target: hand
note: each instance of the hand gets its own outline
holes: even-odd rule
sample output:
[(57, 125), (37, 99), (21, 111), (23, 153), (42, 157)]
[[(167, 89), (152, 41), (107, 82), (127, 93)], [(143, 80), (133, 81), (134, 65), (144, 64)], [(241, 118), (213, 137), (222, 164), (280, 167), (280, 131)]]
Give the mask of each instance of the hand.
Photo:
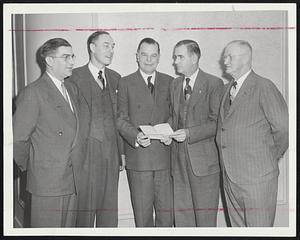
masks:
[(123, 171), (124, 170), (126, 165), (125, 156), (124, 154), (121, 154), (121, 163), (122, 161), (120, 168), (119, 166), (119, 171)]
[(172, 137), (171, 139), (170, 136), (168, 136), (164, 135), (163, 139), (160, 140), (160, 142), (166, 145), (170, 145), (172, 141)]
[(187, 135), (187, 130), (185, 129), (180, 129), (176, 131), (171, 135), (173, 139), (174, 138), (177, 142), (182, 142), (186, 139)]
[(138, 144), (144, 147), (148, 147), (151, 143), (151, 141), (148, 137), (143, 134), (145, 133), (139, 132), (137, 136), (137, 140), (136, 140)]

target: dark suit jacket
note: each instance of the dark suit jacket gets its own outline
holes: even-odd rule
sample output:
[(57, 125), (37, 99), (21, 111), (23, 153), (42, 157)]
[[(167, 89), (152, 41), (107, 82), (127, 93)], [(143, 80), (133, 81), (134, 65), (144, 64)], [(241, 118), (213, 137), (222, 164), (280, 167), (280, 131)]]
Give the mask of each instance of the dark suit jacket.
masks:
[(170, 83), (173, 77), (156, 71), (156, 75), (154, 87), (154, 99), (152, 96), (139, 70), (121, 79), (119, 86), (118, 99), (118, 119), (117, 123), (120, 133), (126, 141), (125, 142), (126, 163), (127, 169), (131, 169), (141, 171), (166, 169), (170, 168), (170, 148), (161, 143), (157, 140), (152, 140), (151, 145), (145, 148), (141, 147), (136, 148), (135, 145), (136, 137), (138, 133), (138, 127), (141, 125), (155, 125), (161, 123), (167, 122), (170, 115)]
[[(194, 85), (192, 94), (190, 98), (187, 112), (186, 127), (189, 131), (189, 137), (187, 141), (188, 156), (187, 156), (191, 164), (193, 171), (196, 176), (204, 176), (219, 172), (218, 153), (214, 139), (215, 139), (218, 114), (223, 86), (222, 80), (199, 69), (199, 71)], [(183, 83), (184, 77), (182, 76), (177, 78), (172, 82), (171, 89), (171, 98), (173, 111), (172, 116), (172, 125), (175, 130), (178, 130), (178, 125), (180, 105), (180, 96), (183, 90)], [(178, 143), (174, 142), (172, 146), (172, 162), (177, 156), (178, 144), (185, 144), (183, 143)]]
[(282, 96), (276, 87), (270, 80), (263, 78), (252, 71), (245, 80), (231, 106), (227, 116), (224, 115), (224, 103), (229, 91), (229, 83), (225, 89), (225, 93), (221, 104), (218, 125), (217, 141), (222, 165), (230, 179), (237, 183), (255, 183), (264, 181), (272, 178), (278, 174), (278, 160), (286, 150), (288, 146), (288, 111), (287, 106)]
[[(88, 65), (84, 65), (84, 66), (74, 69), (71, 77), (70, 80), (76, 84), (87, 102), (89, 107), (91, 108), (92, 101), (91, 86), (91, 82), (95, 80), (90, 71), (88, 67)], [(118, 73), (108, 68), (105, 68), (105, 76), (109, 90), (112, 104), (115, 121), (116, 123), (117, 107), (117, 94), (119, 81), (121, 77)], [(117, 145), (118, 143), (119, 155), (119, 161), (121, 165), (121, 154), (125, 153), (124, 152), (124, 149), (123, 142), (118, 132), (116, 127), (116, 135), (118, 140)]]
[(13, 119), (14, 155), (14, 159), (18, 166), (23, 170), (27, 170), (27, 190), (35, 194), (42, 196), (59, 196), (74, 193), (78, 184), (78, 178), (86, 149), (86, 138), (88, 130), (88, 120), (85, 116), (88, 112), (88, 108), (82, 97), (80, 97), (77, 87), (73, 84), (65, 83), (67, 89), (74, 109), (74, 113), (48, 75), (45, 72), (39, 79), (29, 85), (19, 94), (16, 105), (16, 110)]

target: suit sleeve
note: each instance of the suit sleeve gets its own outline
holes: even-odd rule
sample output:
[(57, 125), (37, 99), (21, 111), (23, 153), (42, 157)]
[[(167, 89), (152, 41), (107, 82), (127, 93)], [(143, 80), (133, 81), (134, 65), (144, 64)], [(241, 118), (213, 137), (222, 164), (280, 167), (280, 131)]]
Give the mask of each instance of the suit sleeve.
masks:
[[(119, 130), (118, 132), (117, 140), (118, 142), (119, 154), (121, 155), (125, 155), (124, 145), (124, 141), (120, 134)], [(119, 92), (120, 85), (119, 87), (119, 85), (121, 80), (121, 76), (119, 76), (117, 82), (117, 88), (116, 86), (117, 95)], [(122, 165), (122, 161), (120, 157), (120, 165)], [(118, 109), (118, 106), (117, 107)]]
[(260, 96), (260, 104), (263, 110), (267, 120), (269, 122), (275, 145), (277, 151), (277, 155), (276, 159), (280, 159), (288, 147), (288, 110), (287, 105), (280, 92), (272, 82), (270, 82), (263, 86)]
[(219, 111), (220, 104), (222, 96), (224, 86), (222, 80), (219, 79), (211, 92), (209, 98), (209, 112), (208, 116), (207, 121), (203, 124), (188, 128), (189, 132), (189, 138), (188, 142), (191, 144), (209, 138), (214, 137), (216, 134), (217, 122)]
[(30, 140), (31, 135), (35, 128), (38, 119), (39, 109), (38, 100), (31, 88), (25, 88), (20, 94), (17, 99), (16, 106), (16, 110), (13, 117), (13, 151), (14, 160), (21, 170), (24, 171), (27, 169), (27, 162), (29, 158), (31, 141)]
[(173, 88), (174, 84), (173, 83), (174, 79), (172, 79), (169, 84), (169, 96), (170, 100), (169, 113), (169, 117), (167, 121), (174, 131), (175, 128), (173, 127), (175, 127), (173, 123), (173, 96), (172, 98)]
[(139, 133), (137, 129), (131, 124), (129, 116), (129, 104), (127, 91), (127, 87), (126, 80), (122, 79), (121, 79), (119, 83), (118, 99), (117, 104), (118, 102), (117, 113), (117, 127), (120, 133), (125, 139), (132, 147), (135, 147), (135, 143), (137, 134)]

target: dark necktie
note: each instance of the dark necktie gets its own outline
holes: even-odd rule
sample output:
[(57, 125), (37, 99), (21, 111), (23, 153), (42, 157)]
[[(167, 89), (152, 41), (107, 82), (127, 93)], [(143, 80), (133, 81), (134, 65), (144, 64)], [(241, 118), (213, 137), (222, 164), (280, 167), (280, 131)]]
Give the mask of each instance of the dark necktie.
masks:
[(192, 89), (190, 85), (189, 86), (190, 78), (186, 78), (185, 81), (186, 79), (186, 84), (184, 90), (184, 96), (186, 101), (188, 101), (192, 93)]
[(151, 82), (152, 75), (151, 77), (150, 75), (147, 79), (148, 85), (148, 89), (150, 90), (151, 94), (153, 94), (154, 88), (154, 86)]
[(230, 87), (228, 88), (230, 88), (228, 94), (227, 93), (226, 98), (224, 102), (224, 116), (226, 117), (229, 111), (230, 107), (232, 103), (231, 97), (232, 99), (231, 92), (231, 91), (233, 87), (235, 91), (236, 88), (236, 84), (237, 85), (236, 81), (234, 81), (230, 83)]
[(237, 84), (237, 81), (234, 81), (231, 86), (229, 93), (229, 99), (230, 99), (229, 103), (231, 106), (233, 99), (233, 93), (235, 92)]
[(98, 78), (100, 81), (102, 85), (102, 90), (106, 89), (105, 88), (105, 81), (102, 75), (102, 71), (100, 70), (98, 74)]

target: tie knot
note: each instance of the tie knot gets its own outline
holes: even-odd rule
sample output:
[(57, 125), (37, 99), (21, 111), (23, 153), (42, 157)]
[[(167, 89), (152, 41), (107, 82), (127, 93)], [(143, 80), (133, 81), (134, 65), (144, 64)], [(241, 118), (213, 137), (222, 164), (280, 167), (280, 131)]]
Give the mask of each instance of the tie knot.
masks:
[(101, 69), (98, 73), (98, 77), (99, 79), (103, 79), (102, 72), (102, 71)]
[(236, 88), (237, 84), (237, 81), (234, 81), (232, 85), (232, 87)]
[(151, 83), (152, 76), (148, 76), (147, 78), (148, 84)]
[(189, 85), (189, 83), (191, 79), (190, 78), (186, 78), (186, 85)]

